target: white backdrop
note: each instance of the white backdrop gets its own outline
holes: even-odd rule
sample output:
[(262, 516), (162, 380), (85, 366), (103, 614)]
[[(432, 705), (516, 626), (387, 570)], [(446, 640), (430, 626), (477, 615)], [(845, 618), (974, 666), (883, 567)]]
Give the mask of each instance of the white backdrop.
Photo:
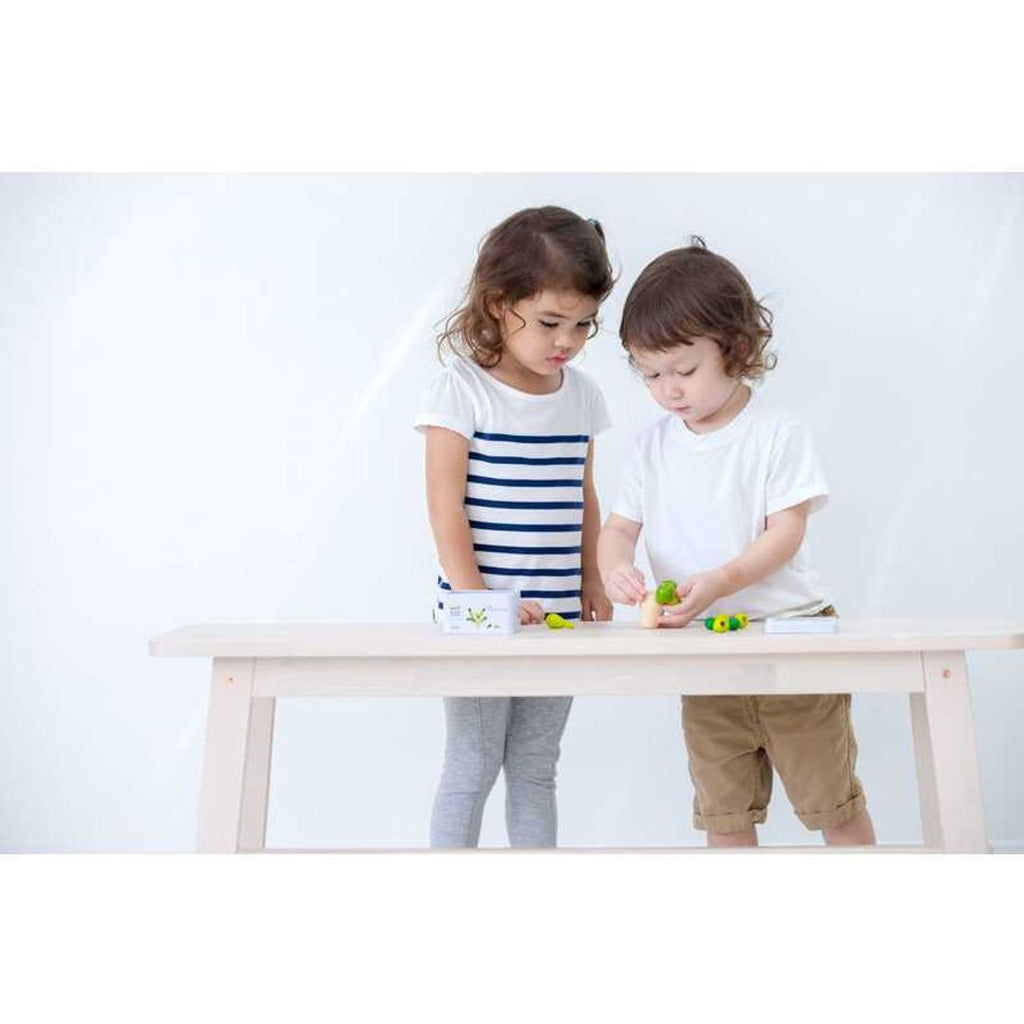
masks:
[[(5, 176), (0, 179), (0, 341), (6, 414), (0, 428), (9, 484), (3, 490), (0, 612), (5, 636), (0, 718), (0, 851), (188, 851), (194, 840), (208, 669), (204, 661), (148, 658), (146, 639), (185, 622), (418, 620), (430, 613), (434, 561), (423, 496), (421, 439), (409, 426), (436, 360), (432, 326), (457, 303), (483, 233), (516, 208), (555, 202), (603, 221), (621, 280), (603, 310), (604, 326), (580, 364), (602, 385), (617, 426), (598, 441), (596, 483), (607, 510), (630, 437), (658, 412), (626, 367), (615, 331), (626, 290), (647, 260), (696, 233), (739, 265), (776, 314), (777, 367), (765, 387), (809, 420), (825, 463), (833, 499), (811, 525), (812, 554), (843, 615), (987, 614), (1024, 623), (1021, 547), (1020, 291), (1024, 276), (1024, 176), (912, 175), (568, 175), (366, 176)], [(267, 843), (276, 846), (423, 846), (444, 736), (440, 700), (279, 701)], [(675, 699), (577, 699), (564, 740), (560, 776), (560, 842), (567, 846), (698, 845)], [(1024, 651), (969, 657), (988, 829), (996, 849), (1024, 848)], [(881, 842), (920, 840), (906, 698), (863, 694), (854, 699), (862, 778)], [(817, 842), (795, 819), (779, 786), (761, 839), (766, 843)], [(484, 845), (504, 843), (500, 781), (484, 817)]]

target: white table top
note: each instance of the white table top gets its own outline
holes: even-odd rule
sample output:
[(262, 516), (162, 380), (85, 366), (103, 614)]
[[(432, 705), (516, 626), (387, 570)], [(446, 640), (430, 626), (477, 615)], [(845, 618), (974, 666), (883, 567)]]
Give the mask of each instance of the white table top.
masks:
[(1024, 626), (965, 619), (863, 619), (842, 617), (837, 634), (800, 634), (764, 635), (762, 623), (751, 623), (745, 630), (715, 635), (697, 623), (683, 629), (643, 629), (635, 622), (579, 623), (575, 629), (552, 630), (544, 626), (530, 626), (511, 636), (444, 635), (433, 623), (343, 624), (201, 624), (185, 626), (149, 640), (149, 654), (157, 656), (304, 658), (463, 658), (550, 657), (823, 654), (1024, 648)]

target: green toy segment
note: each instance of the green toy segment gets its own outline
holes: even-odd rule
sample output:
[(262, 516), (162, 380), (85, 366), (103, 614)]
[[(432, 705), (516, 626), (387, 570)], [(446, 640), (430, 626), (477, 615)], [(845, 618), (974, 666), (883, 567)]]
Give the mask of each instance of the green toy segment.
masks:
[(677, 588), (677, 583), (673, 580), (665, 580), (660, 583), (656, 590), (655, 598), (659, 605), (674, 605), (679, 603), (679, 598), (676, 592)]
[(744, 629), (750, 623), (747, 615), (743, 613), (738, 613), (734, 615), (721, 615), (708, 617), (703, 620), (705, 628), (718, 633), (722, 633)]

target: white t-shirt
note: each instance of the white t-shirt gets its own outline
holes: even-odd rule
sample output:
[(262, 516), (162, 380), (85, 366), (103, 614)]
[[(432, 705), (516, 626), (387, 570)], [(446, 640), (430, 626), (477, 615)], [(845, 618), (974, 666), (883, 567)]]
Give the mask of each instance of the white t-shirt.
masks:
[[(458, 356), (431, 384), (423, 411), (415, 418), (415, 427), (440, 426), (459, 433), (470, 441), (465, 503), (479, 569), (488, 588), (518, 590), (521, 598), (535, 600), (547, 611), (557, 612), (567, 619), (580, 617), (584, 469), (589, 442), (611, 423), (601, 391), (585, 374), (571, 366), (564, 367), (561, 387), (551, 395), (525, 393), (502, 382), (470, 360)], [(440, 604), (450, 586), (441, 569), (438, 578)]]
[[(766, 517), (810, 499), (813, 512), (827, 503), (828, 489), (808, 429), (801, 420), (753, 391), (746, 406), (728, 425), (706, 434), (695, 434), (676, 416), (666, 415), (636, 438), (613, 512), (642, 525), (648, 557), (657, 582), (668, 578), (681, 582), (692, 574), (715, 569), (735, 558), (764, 531)], [(771, 575), (711, 606), (705, 615), (743, 612), (755, 618), (769, 615), (812, 614), (831, 603), (809, 563), (805, 541), (795, 556)]]

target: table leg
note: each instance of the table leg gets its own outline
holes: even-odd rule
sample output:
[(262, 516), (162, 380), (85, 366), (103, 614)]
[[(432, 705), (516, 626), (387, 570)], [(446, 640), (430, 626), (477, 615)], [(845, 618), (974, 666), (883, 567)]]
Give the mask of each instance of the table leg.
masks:
[(264, 850), (267, 817), (275, 704), (275, 698), (251, 698), (249, 737), (242, 801), (240, 836), (240, 850), (247, 851)]
[(965, 652), (924, 652), (922, 656), (925, 690), (909, 694), (924, 838), (925, 844), (948, 852), (989, 853), (984, 824), (980, 778), (971, 713)]
[(202, 783), (200, 796), (197, 852), (236, 852), (241, 848), (244, 794), (249, 755), (254, 702), (252, 695), (255, 664), (253, 659), (215, 658), (213, 662)]

